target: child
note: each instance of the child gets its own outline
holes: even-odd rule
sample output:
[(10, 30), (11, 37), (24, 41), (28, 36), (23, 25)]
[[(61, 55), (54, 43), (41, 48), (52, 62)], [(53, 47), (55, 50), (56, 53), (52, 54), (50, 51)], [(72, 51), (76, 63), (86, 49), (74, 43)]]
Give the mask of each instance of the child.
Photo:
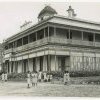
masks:
[(69, 72), (67, 71), (65, 71), (64, 76), (64, 85), (68, 84), (70, 80)]
[(47, 82), (47, 75), (44, 71), (43, 75), (44, 77), (44, 82)]
[(47, 77), (47, 81), (50, 82), (50, 75), (48, 73)]
[(31, 76), (32, 78), (32, 86), (35, 86), (35, 72), (32, 72)]
[(5, 80), (4, 76), (4, 72), (2, 72), (2, 82), (6, 81)]
[(38, 77), (39, 82), (41, 82), (42, 78), (42, 72), (40, 71), (39, 70)]
[(4, 75), (5, 82), (7, 82), (7, 72), (5, 72)]
[(37, 86), (38, 79), (38, 75), (36, 71), (35, 73), (34, 77), (35, 75), (34, 80), (34, 85)]
[(52, 78), (53, 78), (51, 73), (50, 78), (50, 82), (52, 82)]
[(30, 87), (31, 79), (31, 75), (29, 70), (27, 73), (27, 83), (29, 89)]

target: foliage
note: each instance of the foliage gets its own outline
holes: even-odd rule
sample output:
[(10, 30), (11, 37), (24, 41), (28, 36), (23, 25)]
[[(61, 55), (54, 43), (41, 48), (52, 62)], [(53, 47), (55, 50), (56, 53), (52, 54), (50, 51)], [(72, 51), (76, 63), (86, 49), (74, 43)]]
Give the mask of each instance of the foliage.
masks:
[(25, 80), (27, 76), (27, 74), (25, 73), (10, 73), (12, 74), (8, 74), (8, 80)]

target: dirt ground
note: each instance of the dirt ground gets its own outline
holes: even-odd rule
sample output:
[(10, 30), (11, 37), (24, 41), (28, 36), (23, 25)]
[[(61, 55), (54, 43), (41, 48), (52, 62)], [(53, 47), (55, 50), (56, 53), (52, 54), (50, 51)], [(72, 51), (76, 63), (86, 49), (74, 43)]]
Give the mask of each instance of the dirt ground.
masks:
[(6, 82), (4, 83), (0, 82), (0, 96), (37, 96), (56, 97), (54, 96), (61, 97), (100, 97), (100, 85), (71, 85), (73, 84), (69, 85), (58, 84), (44, 83), (38, 83), (38, 86), (36, 87), (27, 88), (27, 84), (24, 82)]

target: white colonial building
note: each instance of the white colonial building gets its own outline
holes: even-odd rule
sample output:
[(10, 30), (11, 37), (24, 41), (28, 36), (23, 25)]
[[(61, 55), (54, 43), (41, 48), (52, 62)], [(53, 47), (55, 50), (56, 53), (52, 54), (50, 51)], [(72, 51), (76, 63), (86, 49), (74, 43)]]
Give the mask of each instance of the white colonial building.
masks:
[(38, 23), (34, 25), (27, 27), (28, 24), (29, 26), (31, 22), (26, 22), (21, 28), (25, 27), (27, 28), (23, 30), (17, 34), (10, 37), (3, 43), (5, 46), (3, 63), (5, 70), (9, 73), (18, 73), (27, 72), (28, 70), (33, 71), (40, 71), (38, 70), (45, 71), (63, 71), (67, 70), (72, 71), (100, 71), (100, 23), (98, 23), (90, 21), (80, 19), (75, 17), (76, 15), (70, 5), (68, 10), (68, 16), (63, 16), (57, 15), (57, 13), (54, 9), (49, 6), (46, 6), (40, 13), (38, 17)]

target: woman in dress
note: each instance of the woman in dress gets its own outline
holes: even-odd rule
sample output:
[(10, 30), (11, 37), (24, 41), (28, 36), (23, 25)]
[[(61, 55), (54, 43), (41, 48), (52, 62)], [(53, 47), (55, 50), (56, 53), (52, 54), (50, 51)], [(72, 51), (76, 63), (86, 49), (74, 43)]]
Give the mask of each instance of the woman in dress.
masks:
[(35, 72), (34, 77), (34, 86), (37, 86), (38, 79), (38, 75), (37, 72)]
[(42, 78), (42, 72), (40, 71), (39, 70), (38, 77), (39, 82), (41, 82)]
[(4, 72), (2, 72), (2, 82), (6, 81), (5, 80), (4, 76)]
[(31, 73), (32, 81), (32, 86), (35, 86), (35, 72), (33, 72)]

